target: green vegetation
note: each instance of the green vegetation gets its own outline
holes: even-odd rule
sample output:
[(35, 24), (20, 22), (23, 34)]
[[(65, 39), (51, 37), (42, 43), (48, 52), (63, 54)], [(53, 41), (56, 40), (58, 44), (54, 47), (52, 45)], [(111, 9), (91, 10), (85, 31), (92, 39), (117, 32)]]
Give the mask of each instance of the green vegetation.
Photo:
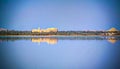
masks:
[(0, 35), (38, 35), (36, 36), (41, 35), (59, 35), (72, 36), (73, 35), (77, 36), (81, 35), (85, 36), (86, 35), (87, 36), (92, 35), (96, 35), (107, 36), (112, 35), (110, 36), (116, 35), (120, 35), (120, 31), (65, 31), (51, 32), (40, 32), (42, 33), (28, 31), (18, 31), (10, 30), (12, 31), (6, 30), (8, 31), (0, 31)]

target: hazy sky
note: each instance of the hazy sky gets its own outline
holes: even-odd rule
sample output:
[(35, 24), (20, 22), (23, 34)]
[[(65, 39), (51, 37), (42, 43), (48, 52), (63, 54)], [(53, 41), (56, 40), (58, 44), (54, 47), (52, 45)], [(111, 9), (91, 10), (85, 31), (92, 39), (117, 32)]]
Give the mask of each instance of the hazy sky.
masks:
[(3, 28), (19, 30), (31, 30), (31, 29), (40, 27), (41, 28), (55, 27), (59, 29), (60, 30), (106, 30), (112, 27), (116, 27), (118, 30), (120, 26), (120, 21), (118, 21), (119, 12), (118, 2), (115, 0), (85, 0), (87, 1), (79, 0), (15, 0), (5, 0), (0, 2), (1, 4), (0, 10), (1, 9), (0, 15), (1, 20), (0, 21), (0, 27)]

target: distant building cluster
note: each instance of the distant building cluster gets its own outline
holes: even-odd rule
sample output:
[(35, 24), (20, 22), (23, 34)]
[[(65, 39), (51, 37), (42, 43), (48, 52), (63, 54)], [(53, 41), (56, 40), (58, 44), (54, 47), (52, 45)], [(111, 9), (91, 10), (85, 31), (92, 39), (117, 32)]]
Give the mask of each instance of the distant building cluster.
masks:
[[(115, 28), (112, 28), (108, 30), (109, 32), (112, 31), (119, 31)], [(109, 36), (111, 36), (115, 34), (116, 33), (108, 33)]]
[(37, 33), (46, 32), (57, 32), (59, 30), (56, 28), (51, 28), (43, 29), (37, 28), (39, 29), (32, 29), (32, 32), (39, 32)]

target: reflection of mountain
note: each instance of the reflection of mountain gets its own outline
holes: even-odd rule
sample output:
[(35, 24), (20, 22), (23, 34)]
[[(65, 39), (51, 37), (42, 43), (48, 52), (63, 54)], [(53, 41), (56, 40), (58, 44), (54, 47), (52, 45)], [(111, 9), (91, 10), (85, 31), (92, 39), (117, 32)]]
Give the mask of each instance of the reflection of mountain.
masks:
[(56, 44), (58, 40), (55, 38), (32, 38), (32, 42), (37, 42), (38, 43), (45, 42), (49, 44)]

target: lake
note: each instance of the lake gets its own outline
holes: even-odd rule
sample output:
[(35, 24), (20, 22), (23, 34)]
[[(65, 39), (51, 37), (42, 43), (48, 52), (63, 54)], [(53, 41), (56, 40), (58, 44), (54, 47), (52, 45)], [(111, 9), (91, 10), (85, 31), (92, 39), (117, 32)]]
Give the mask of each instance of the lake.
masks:
[(1, 67), (0, 69), (120, 69), (120, 38), (119, 36), (115, 37), (111, 37), (95, 36), (85, 36), (73, 37), (65, 36), (47, 37), (29, 37), (31, 36), (25, 37), (27, 36), (22, 37), (18, 36), (10, 37), (1, 36), (0, 39), (0, 61)]

